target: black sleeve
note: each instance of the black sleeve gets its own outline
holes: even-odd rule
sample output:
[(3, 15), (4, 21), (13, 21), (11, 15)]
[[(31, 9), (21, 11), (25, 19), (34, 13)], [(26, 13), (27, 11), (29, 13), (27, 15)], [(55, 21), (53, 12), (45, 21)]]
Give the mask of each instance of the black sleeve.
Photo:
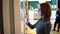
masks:
[(28, 21), (28, 23), (25, 23), (32, 29), (36, 28), (35, 27), (35, 25), (31, 25)]
[(38, 20), (36, 24), (32, 25), (28, 22), (29, 23), (25, 23), (32, 29), (34, 29), (37, 23), (39, 23), (40, 20), (42, 20), (42, 18), (39, 20)]

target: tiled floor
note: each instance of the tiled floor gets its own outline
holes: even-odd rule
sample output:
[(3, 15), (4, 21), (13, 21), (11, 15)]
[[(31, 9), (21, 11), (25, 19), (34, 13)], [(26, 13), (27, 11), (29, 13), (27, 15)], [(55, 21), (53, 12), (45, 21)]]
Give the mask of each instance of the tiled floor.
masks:
[[(52, 31), (53, 27), (53, 24), (52, 26), (51, 33), (49, 34), (60, 34), (60, 30), (59, 32), (55, 31)], [(57, 31), (57, 26), (56, 29)]]
[[(26, 33), (29, 34), (36, 34), (35, 29), (31, 29), (27, 26), (28, 29), (27, 29)], [(50, 34), (60, 34), (60, 30), (59, 32), (53, 31), (52, 30)], [(51, 31), (53, 28), (53, 24), (55, 23), (52, 23), (52, 27)], [(54, 22), (54, 20), (51, 21)], [(35, 22), (37, 21), (36, 19)], [(57, 28), (57, 27), (56, 26), (56, 28)]]

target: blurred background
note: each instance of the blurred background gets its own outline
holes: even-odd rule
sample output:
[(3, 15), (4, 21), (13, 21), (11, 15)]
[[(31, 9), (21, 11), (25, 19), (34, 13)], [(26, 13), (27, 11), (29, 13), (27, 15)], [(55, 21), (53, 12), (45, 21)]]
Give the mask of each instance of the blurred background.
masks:
[[(23, 22), (23, 19), (24, 19), (24, 14), (29, 16), (29, 20), (31, 24), (35, 24), (40, 19), (41, 16), (39, 16), (39, 14), (38, 14), (38, 9), (41, 9), (39, 8), (41, 3), (48, 3), (50, 5), (51, 8), (51, 17), (50, 19), (52, 26), (53, 27), (56, 18), (56, 12), (58, 7), (58, 1), (57, 0), (20, 0), (20, 7), (21, 7), (21, 11), (20, 12), (21, 12), (21, 15), (22, 17), (21, 18)], [(36, 32), (35, 33), (36, 29), (30, 29), (26, 24), (22, 23), (23, 25), (22, 26), (26, 27), (26, 29), (25, 30), (26, 32), (25, 32), (26, 34), (36, 34)], [(26, 25), (26, 26), (24, 26), (24, 25)], [(23, 14), (23, 13), (25, 13)], [(26, 29), (28, 29), (26, 30)], [(41, 12), (40, 12), (41, 13)], [(22, 27), (23, 28), (23, 27)], [(51, 33), (52, 34), (52, 33)]]

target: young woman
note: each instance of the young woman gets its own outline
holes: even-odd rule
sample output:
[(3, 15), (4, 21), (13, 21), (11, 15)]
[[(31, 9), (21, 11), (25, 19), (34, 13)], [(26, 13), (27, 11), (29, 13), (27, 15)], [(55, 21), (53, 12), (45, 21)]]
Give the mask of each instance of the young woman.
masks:
[[(49, 5), (50, 4), (45, 3), (41, 3), (43, 4), (40, 4), (41, 14), (40, 13), (41, 19), (37, 21), (39, 22), (35, 23), (37, 24), (31, 25), (27, 16), (26, 17), (27, 23), (26, 23), (31, 29), (36, 28), (36, 34), (50, 34), (51, 26), (50, 18), (51, 14), (51, 9)], [(39, 13), (39, 12), (38, 11), (38, 13)]]

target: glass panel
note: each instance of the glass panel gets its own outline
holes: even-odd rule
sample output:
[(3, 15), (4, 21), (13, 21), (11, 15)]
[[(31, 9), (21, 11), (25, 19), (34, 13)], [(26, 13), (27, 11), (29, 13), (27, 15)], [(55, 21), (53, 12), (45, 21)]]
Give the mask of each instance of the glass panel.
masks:
[[(57, 12), (56, 8), (57, 8), (56, 0), (53, 2), (51, 1), (53, 0), (44, 0), (46, 1), (40, 0), (33, 0), (35, 1), (30, 0), (32, 1), (28, 0), (28, 7), (30, 7), (30, 9), (28, 9), (28, 13), (29, 19), (31, 24), (34, 25), (38, 20), (38, 18), (39, 20), (41, 16), (38, 15), (38, 10), (41, 3), (45, 3), (45, 2), (49, 4), (50, 5), (52, 10), (51, 11), (51, 23), (54, 24), (56, 16), (56, 10)], [(32, 29), (30, 29), (27, 25), (26, 29), (27, 27), (26, 34), (36, 34), (36, 28)], [(52, 4), (51, 5), (51, 3), (52, 3)]]
[[(34, 0), (36, 1), (34, 1), (30, 0), (32, 1), (29, 0), (28, 3), (28, 12), (29, 20), (30, 24), (34, 25), (40, 17), (38, 14), (38, 13), (39, 1)], [(26, 26), (26, 30), (27, 28), (26, 33), (27, 34), (36, 34), (36, 28), (32, 29), (30, 27), (29, 28), (27, 24)]]
[(21, 22), (21, 34), (25, 34), (25, 22), (24, 18), (25, 12), (25, 0), (20, 0), (20, 10)]

